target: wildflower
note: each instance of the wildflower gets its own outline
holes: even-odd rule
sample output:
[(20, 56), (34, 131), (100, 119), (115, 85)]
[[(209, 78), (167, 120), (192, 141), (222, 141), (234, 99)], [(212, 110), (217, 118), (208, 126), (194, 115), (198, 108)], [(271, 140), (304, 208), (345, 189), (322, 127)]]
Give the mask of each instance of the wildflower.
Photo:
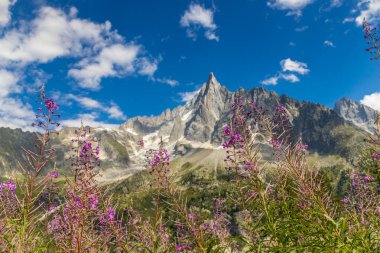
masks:
[(154, 167), (161, 163), (161, 162), (165, 164), (169, 164), (170, 160), (168, 153), (166, 149), (161, 149), (156, 152), (153, 153), (153, 158), (150, 163), (151, 166)]
[(10, 191), (10, 192), (14, 192), (16, 188), (16, 184), (11, 180), (8, 181), (4, 183), (0, 184), (0, 191), (4, 189)]
[(189, 220), (195, 220), (197, 217), (198, 216), (194, 213), (189, 213), (188, 216)]
[(270, 144), (275, 148), (280, 148), (281, 147), (281, 143), (277, 140), (272, 140), (268, 143)]
[(368, 176), (364, 176), (363, 179), (364, 183), (366, 183), (366, 184), (373, 181), (374, 179), (374, 177), (370, 175), (366, 175)]
[(229, 141), (224, 142), (223, 147), (223, 148), (234, 147), (235, 147), (235, 148), (240, 146), (239, 143), (240, 145), (243, 141), (243, 138), (239, 133), (235, 131), (231, 136), (229, 140)]
[(99, 200), (98, 196), (95, 195), (90, 197), (91, 205), (91, 209), (95, 210), (97, 207)]
[(54, 179), (58, 178), (59, 174), (58, 171), (52, 171), (47, 173), (47, 177), (52, 178), (56, 178)]
[(79, 158), (84, 158), (84, 157), (88, 158), (90, 154), (88, 153), (92, 152), (92, 144), (89, 142), (84, 141), (83, 144), (82, 149), (79, 155), (81, 157)]
[(227, 125), (224, 130), (224, 135), (225, 137), (230, 135), (231, 133), (231, 127), (228, 125)]
[(253, 167), (251, 163), (249, 162), (247, 162), (244, 168), (246, 170), (248, 170)]
[(308, 144), (303, 144), (301, 143), (297, 145), (297, 148), (301, 150), (306, 150), (308, 148)]
[(59, 105), (55, 103), (56, 102), (52, 99), (46, 99), (44, 102), (47, 110), (51, 113), (54, 114), (55, 110), (59, 110)]
[(107, 212), (107, 214), (109, 221), (114, 221), (115, 215), (116, 215), (116, 211), (113, 209), (108, 209)]
[(371, 156), (373, 157), (371, 158), (378, 159), (380, 160), (380, 153), (375, 153)]
[(347, 198), (345, 198), (341, 200), (341, 203), (346, 204), (350, 203), (349, 202), (349, 199)]

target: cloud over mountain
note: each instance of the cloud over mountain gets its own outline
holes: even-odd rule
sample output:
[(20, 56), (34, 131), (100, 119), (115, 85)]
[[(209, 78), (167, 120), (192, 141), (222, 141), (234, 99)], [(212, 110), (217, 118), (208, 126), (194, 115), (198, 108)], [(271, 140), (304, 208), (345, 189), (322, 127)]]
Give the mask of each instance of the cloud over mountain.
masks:
[(191, 3), (181, 18), (180, 22), (181, 26), (186, 28), (187, 33), (188, 37), (195, 39), (197, 38), (197, 32), (200, 28), (204, 30), (204, 35), (208, 40), (212, 40), (219, 41), (219, 37), (216, 33), (217, 26), (214, 21), (214, 12), (212, 9), (208, 9), (199, 4)]

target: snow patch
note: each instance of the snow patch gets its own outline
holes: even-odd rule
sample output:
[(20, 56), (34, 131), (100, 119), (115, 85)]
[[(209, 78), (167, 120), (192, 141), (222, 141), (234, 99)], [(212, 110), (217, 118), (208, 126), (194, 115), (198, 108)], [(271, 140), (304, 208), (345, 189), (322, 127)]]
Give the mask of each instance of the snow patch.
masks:
[(127, 128), (126, 131), (134, 135), (138, 135), (133, 129), (129, 128)]
[(190, 111), (183, 115), (181, 119), (182, 121), (186, 121), (190, 116), (192, 114), (192, 110), (190, 110)]

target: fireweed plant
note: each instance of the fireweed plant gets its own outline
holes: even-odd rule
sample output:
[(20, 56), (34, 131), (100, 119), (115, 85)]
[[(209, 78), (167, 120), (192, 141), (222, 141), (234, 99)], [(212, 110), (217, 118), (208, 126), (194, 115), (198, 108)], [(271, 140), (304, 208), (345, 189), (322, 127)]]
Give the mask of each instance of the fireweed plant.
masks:
[(107, 191), (100, 189), (95, 179), (97, 175), (96, 168), (100, 163), (99, 159), (100, 151), (96, 137), (91, 134), (90, 128), (82, 127), (75, 131), (75, 138), (72, 139), (72, 154), (70, 158), (71, 166), (74, 179), (66, 178), (66, 191), (64, 203), (58, 206), (52, 205), (50, 209), (53, 214), (47, 228), (48, 233), (52, 237), (57, 248), (64, 252), (108, 252), (112, 247), (114, 239), (114, 230), (120, 222), (116, 216), (116, 211), (110, 202), (110, 197), (105, 197)]
[[(227, 154), (226, 161), (229, 165), (227, 169), (235, 175), (236, 191), (230, 198), (240, 209), (238, 222), (240, 231), (239, 239), (243, 242), (243, 251), (264, 252), (314, 251), (335, 252), (351, 252), (355, 250), (362, 252), (369, 252), (380, 247), (379, 236), (379, 203), (378, 185), (374, 184), (373, 176), (359, 169), (354, 169), (349, 176), (349, 188), (344, 199), (340, 201), (334, 200), (333, 195), (322, 176), (317, 169), (310, 166), (306, 159), (306, 153), (307, 145), (298, 140), (294, 140), (291, 134), (291, 120), (285, 107), (278, 104), (274, 112), (257, 105), (253, 102), (247, 102), (238, 96), (232, 106), (232, 112), (231, 123), (225, 128), (224, 133), (226, 140), (224, 144)], [(260, 156), (260, 148), (268, 144), (272, 146), (275, 162), (263, 163)], [(379, 145), (379, 138), (370, 138), (374, 144)], [(373, 153), (372, 158), (377, 159), (377, 153)]]
[[(54, 129), (59, 126), (57, 119), (61, 116), (55, 112), (60, 108), (53, 100), (45, 96), (44, 86), (40, 89), (40, 94), (36, 102), (39, 104), (38, 111), (35, 116), (35, 122), (31, 125), (37, 128), (36, 137), (33, 150), (23, 149), (28, 161), (28, 164), (19, 164), (23, 172), (24, 177), (18, 180), (14, 179), (0, 184), (0, 251), (5, 252), (33, 252), (44, 251), (47, 245), (45, 235), (41, 233), (41, 227), (43, 223), (40, 216), (47, 204), (40, 201), (43, 197), (50, 196), (45, 191), (54, 184), (53, 180), (59, 176), (54, 163), (55, 155), (55, 151), (50, 145), (51, 135), (59, 134)], [(44, 175), (43, 174), (51, 162), (54, 164), (54, 169)]]
[[(154, 216), (145, 221), (141, 220), (140, 216), (134, 224), (140, 224), (132, 230), (128, 228), (132, 237), (128, 244), (135, 244), (134, 252), (225, 252), (226, 249), (232, 249), (229, 240), (229, 231), (228, 227), (229, 223), (224, 208), (224, 201), (221, 199), (215, 199), (215, 210), (213, 215), (206, 215), (201, 210), (197, 210), (188, 207), (185, 199), (178, 188), (173, 182), (174, 181), (170, 176), (170, 158), (167, 150), (163, 146), (162, 141), (158, 150), (149, 149), (146, 154), (147, 168), (151, 178), (151, 186), (154, 190), (153, 203), (155, 210)], [(165, 212), (169, 212), (173, 215), (170, 221), (163, 219)], [(175, 228), (174, 231), (169, 229), (169, 222), (174, 223)]]
[(373, 27), (367, 22), (365, 18), (364, 17), (363, 22), (364, 38), (365, 38), (369, 47), (366, 48), (366, 52), (367, 51), (373, 56), (369, 59), (374, 60), (378, 60), (380, 57), (380, 49), (378, 44), (380, 39), (378, 33), (378, 27)]

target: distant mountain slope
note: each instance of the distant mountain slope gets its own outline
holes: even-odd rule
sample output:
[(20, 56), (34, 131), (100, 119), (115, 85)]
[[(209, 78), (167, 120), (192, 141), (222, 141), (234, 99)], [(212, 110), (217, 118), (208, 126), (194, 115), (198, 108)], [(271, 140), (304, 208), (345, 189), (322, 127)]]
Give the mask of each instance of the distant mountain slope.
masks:
[(14, 170), (19, 170), (20, 168), (18, 162), (25, 164), (26, 160), (26, 156), (25, 156), (22, 148), (31, 148), (33, 145), (33, 141), (35, 137), (35, 134), (30, 132), (24, 132), (19, 129), (0, 128), (0, 176), (8, 176)]
[[(173, 159), (181, 158), (181, 166), (186, 163), (186, 157), (198, 160), (191, 163), (199, 167), (203, 164), (212, 167), (221, 167), (223, 158), (221, 154), (222, 133), (231, 111), (231, 103), (234, 99), (238, 95), (265, 106), (272, 111), (276, 105), (277, 101), (285, 105), (291, 116), (294, 129), (293, 134), (295, 139), (301, 138), (303, 142), (309, 143), (310, 151), (328, 155), (336, 154), (351, 160), (366, 134), (362, 125), (353, 120), (362, 117), (361, 109), (352, 110), (352, 106), (337, 106), (341, 109), (332, 110), (322, 105), (308, 102), (300, 102), (285, 95), (279, 96), (276, 92), (261, 88), (255, 88), (247, 90), (241, 88), (233, 93), (219, 83), (212, 72), (207, 81), (191, 101), (172, 110), (168, 109), (158, 116), (150, 117), (137, 117), (131, 118), (115, 129), (92, 129), (92, 133), (98, 136), (100, 140), (103, 180), (108, 182), (122, 179), (137, 171), (143, 169), (145, 151), (151, 148), (157, 148), (161, 138), (172, 155)], [(0, 171), (7, 171), (14, 166), (13, 157), (22, 157), (18, 145), (30, 145), (33, 133), (24, 133), (19, 130), (1, 129), (0, 134), (4, 132), (0, 141)], [(65, 159), (68, 155), (70, 141), (73, 136), (74, 128), (64, 128), (54, 142), (55, 147), (57, 147), (60, 167), (64, 170), (67, 166)], [(136, 143), (142, 138), (146, 146), (141, 150)], [(204, 158), (201, 154), (207, 154)]]
[(346, 120), (351, 122), (360, 128), (372, 133), (375, 131), (376, 111), (369, 107), (353, 100), (348, 98), (343, 98), (335, 103), (334, 111), (339, 115)]

